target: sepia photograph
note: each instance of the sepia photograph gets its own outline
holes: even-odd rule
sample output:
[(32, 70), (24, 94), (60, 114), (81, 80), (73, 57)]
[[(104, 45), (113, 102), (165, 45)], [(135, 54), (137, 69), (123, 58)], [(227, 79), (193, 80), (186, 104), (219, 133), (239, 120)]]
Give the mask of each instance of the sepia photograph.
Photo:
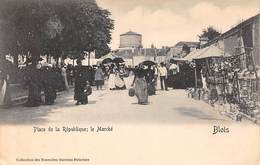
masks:
[(47, 0), (0, 0), (0, 165), (50, 165), (54, 164), (113, 165), (260, 165), (260, 0), (192, 0), (188, 1), (176, 0)]

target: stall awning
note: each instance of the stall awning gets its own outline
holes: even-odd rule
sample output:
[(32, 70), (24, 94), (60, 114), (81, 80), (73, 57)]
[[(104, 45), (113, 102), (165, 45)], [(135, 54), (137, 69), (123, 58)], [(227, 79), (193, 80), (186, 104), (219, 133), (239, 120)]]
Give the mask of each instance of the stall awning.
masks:
[(213, 45), (212, 45), (210, 46), (209, 46), (205, 48), (203, 48), (199, 55), (198, 54), (195, 58), (194, 56), (194, 59), (202, 59), (212, 57), (223, 57), (225, 54), (225, 56), (229, 56), (229, 55), (224, 53), (224, 50), (220, 49), (220, 48)]
[(183, 58), (186, 60), (191, 61), (196, 57), (200, 55), (203, 50), (204, 49), (196, 49), (194, 50), (188, 54), (188, 55)]
[(221, 57), (226, 56), (224, 57), (232, 56), (229, 54), (224, 52), (224, 50), (220, 49), (220, 48), (213, 45), (206, 47), (202, 49), (197, 49), (189, 53), (184, 59), (189, 60), (187, 61), (192, 61), (194, 59), (202, 59), (212, 57)]

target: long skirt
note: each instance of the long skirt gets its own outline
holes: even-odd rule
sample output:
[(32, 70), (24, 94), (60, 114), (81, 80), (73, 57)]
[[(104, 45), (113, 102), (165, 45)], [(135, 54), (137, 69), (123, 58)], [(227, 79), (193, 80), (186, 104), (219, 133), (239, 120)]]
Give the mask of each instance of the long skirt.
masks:
[(115, 78), (115, 83), (116, 89), (126, 89), (126, 86), (123, 78), (122, 78), (118, 75), (116, 75)]
[(64, 80), (65, 90), (68, 90), (69, 88), (68, 82), (66, 74), (64, 75), (62, 75)]
[(0, 80), (0, 105), (4, 105), (5, 96), (6, 90), (6, 81), (4, 80)]
[(80, 103), (85, 104), (89, 103), (88, 102), (88, 97), (84, 92), (84, 86), (80, 85), (78, 86), (77, 84), (74, 89), (74, 100), (75, 100)]
[(115, 87), (115, 74), (110, 74), (109, 76), (108, 83), (109, 89), (114, 89)]
[(135, 93), (137, 97), (138, 101), (138, 104), (147, 104), (148, 102), (148, 93), (147, 84), (145, 78), (136, 78), (135, 83)]
[(55, 100), (57, 96), (56, 92), (54, 88), (50, 86), (46, 86), (44, 89), (45, 100), (45, 104), (46, 104), (50, 105), (54, 103), (54, 99)]
[(148, 94), (149, 96), (154, 95), (155, 95), (156, 88), (155, 87), (155, 82), (153, 81), (154, 82), (150, 82), (147, 84), (148, 88)]
[(7, 106), (7, 107), (11, 105), (11, 98), (9, 86), (7, 82), (5, 81), (7, 80), (0, 80), (0, 106)]
[(63, 68), (62, 67), (61, 75), (63, 78), (64, 85), (64, 89), (67, 90), (69, 89), (69, 87), (68, 83), (66, 70)]
[(4, 103), (6, 92), (6, 81), (4, 80), (0, 80), (0, 105), (4, 105), (6, 103)]

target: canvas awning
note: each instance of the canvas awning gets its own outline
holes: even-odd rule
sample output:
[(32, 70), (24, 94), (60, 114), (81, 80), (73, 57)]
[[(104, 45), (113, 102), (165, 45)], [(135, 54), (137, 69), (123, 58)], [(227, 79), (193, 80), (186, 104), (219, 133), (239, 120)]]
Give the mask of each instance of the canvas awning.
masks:
[(202, 51), (204, 50), (202, 49), (196, 49), (194, 50), (188, 54), (188, 55), (184, 57), (185, 60), (192, 61), (195, 57), (199, 56)]
[(211, 57), (220, 57), (224, 56), (224, 51), (219, 48), (215, 46), (211, 45), (212, 46), (209, 46), (205, 48), (201, 49), (204, 50), (197, 56), (193, 58), (195, 59), (201, 59)]
[(212, 57), (225, 57), (223, 56), (227, 57), (232, 55), (228, 55), (230, 54), (224, 52), (224, 50), (220, 49), (220, 48), (213, 45), (206, 47), (202, 49), (197, 49), (189, 53), (184, 59), (189, 60), (187, 61), (192, 61), (194, 59), (202, 59)]
[(212, 57), (222, 57), (226, 56), (224, 57), (230, 56), (230, 55), (224, 52), (225, 51), (220, 48), (213, 45), (210, 46), (203, 49), (202, 49), (203, 51), (197, 56), (193, 58), (196, 59), (202, 59)]

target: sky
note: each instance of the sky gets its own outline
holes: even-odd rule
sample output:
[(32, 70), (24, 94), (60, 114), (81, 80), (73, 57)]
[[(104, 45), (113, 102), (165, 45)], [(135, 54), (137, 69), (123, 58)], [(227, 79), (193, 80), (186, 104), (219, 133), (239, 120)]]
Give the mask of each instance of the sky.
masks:
[(212, 26), (220, 32), (225, 32), (243, 20), (260, 13), (260, 0), (97, 0), (98, 5), (104, 9), (108, 9), (111, 13), (111, 17), (115, 22), (115, 28), (112, 34), (112, 41), (110, 45), (112, 49), (117, 49), (119, 45), (120, 34), (124, 33), (130, 30), (142, 34), (143, 43), (144, 47), (150, 47), (152, 43), (158, 48), (165, 46), (173, 46), (180, 41), (198, 41), (198, 36), (203, 30), (209, 26)]

